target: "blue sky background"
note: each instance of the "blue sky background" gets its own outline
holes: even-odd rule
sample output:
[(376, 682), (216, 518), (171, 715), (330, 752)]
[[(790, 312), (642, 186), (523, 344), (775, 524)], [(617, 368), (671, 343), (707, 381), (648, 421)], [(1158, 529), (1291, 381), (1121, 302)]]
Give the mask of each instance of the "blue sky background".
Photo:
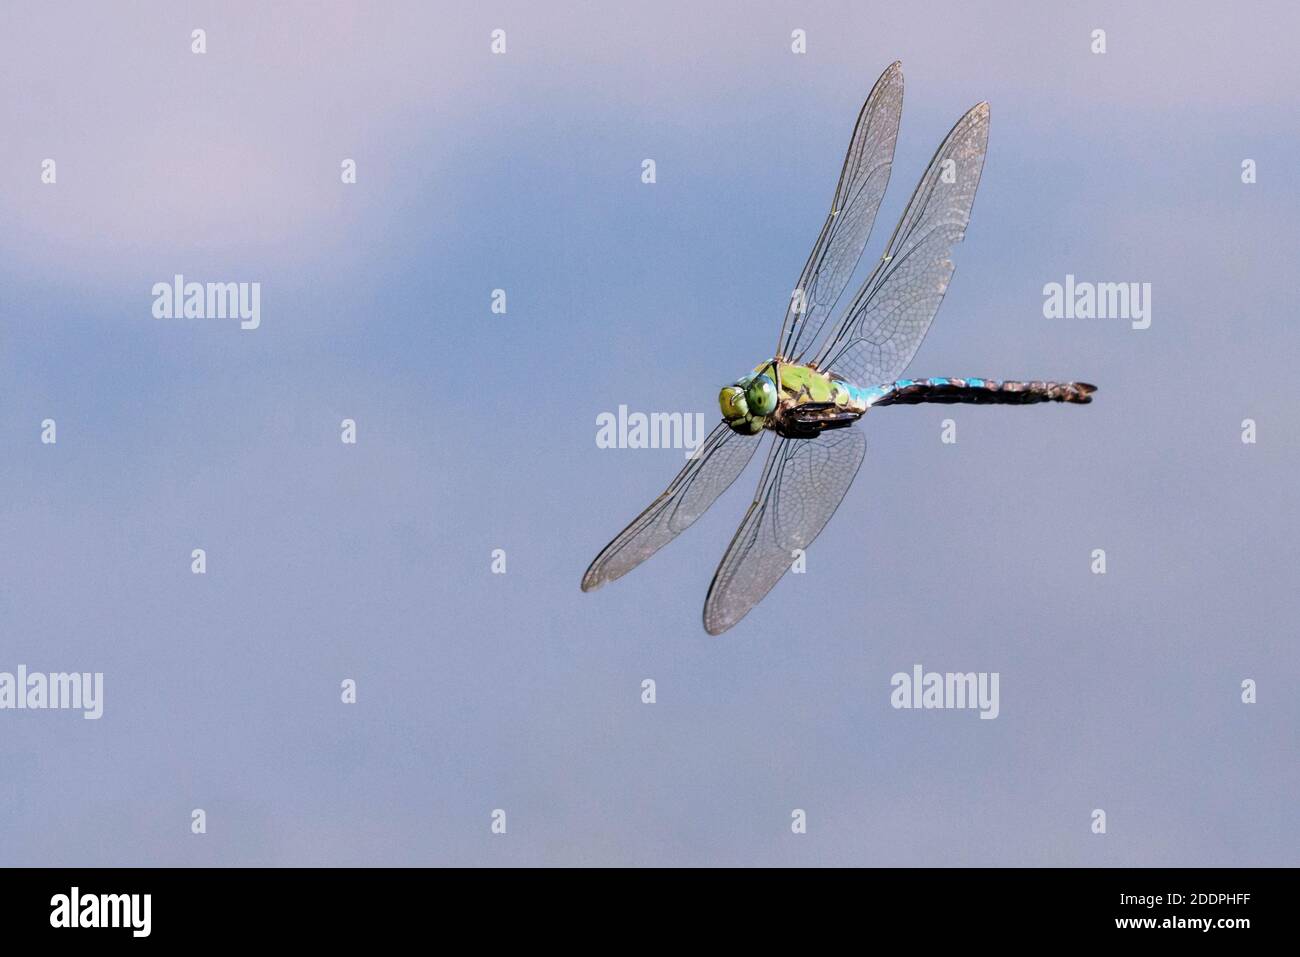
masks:
[[(471, 864), (1296, 865), (1300, 841), (1296, 624), (1300, 408), (1295, 294), (1300, 15), (1292, 4), (822, 4), (501, 4), (32, 6), (9, 12), (0, 48), (11, 79), (0, 90), (0, 670), (104, 671), (105, 715), (0, 711), (0, 863), (30, 865)], [(771, 354), (786, 300), (824, 216), (856, 111), (882, 68), (898, 57), (908, 84), (895, 168), (868, 255), (876, 255), (935, 147), (964, 109), (991, 101), (990, 156), (950, 293), (912, 369), (917, 374), (1090, 380), (1100, 391), (1089, 408), (887, 408), (869, 416), (865, 469), (807, 561), (737, 628), (715, 640), (699, 624), (707, 584), (757, 479), (756, 465), (691, 531), (626, 579), (588, 596), (577, 588), (587, 562), (676, 472), (680, 451), (597, 449), (595, 416), (609, 410), (715, 412), (716, 389)], [(262, 282), (262, 326), (152, 320), (150, 286), (179, 272), (195, 280)], [(924, 668), (1001, 673), (1001, 716), (890, 709), (890, 675)], [(1153, 323), (1043, 319), (1041, 289), (1065, 278), (1153, 284)], [(508, 55), (489, 54), (489, 31), (507, 30)], [(1089, 573), (1091, 549), (1107, 549), (1109, 574)], [(489, 833), (491, 809), (507, 809), (508, 835)], [(343, 417), (358, 421), (358, 445), (338, 442)], [(790, 834), (790, 809), (807, 809), (808, 834)], [(507, 549), (508, 574), (490, 575), (491, 549)], [(358, 184), (339, 183), (342, 158), (358, 160)], [(1259, 682), (1259, 704), (1239, 703), (1242, 679)], [(208, 575), (188, 571), (194, 547), (208, 550)], [(1089, 53), (1091, 29), (1107, 30), (1109, 53)], [(1092, 808), (1107, 810), (1109, 834), (1089, 832)], [(58, 420), (58, 445), (39, 443), (44, 418)], [(208, 834), (189, 834), (194, 807), (208, 811)], [(40, 184), (43, 158), (57, 159), (58, 185)], [(789, 52), (792, 29), (808, 31), (808, 55)], [(957, 445), (938, 441), (943, 418), (958, 421)], [(207, 29), (208, 53), (190, 53), (192, 28)], [(338, 702), (346, 677), (359, 682), (357, 705)], [(658, 682), (658, 704), (639, 703), (644, 677)], [(507, 316), (488, 310), (496, 287), (508, 291)], [(1242, 159), (1258, 162), (1258, 184), (1240, 183)], [(1245, 417), (1258, 421), (1258, 444), (1239, 441)], [(658, 183), (639, 181), (643, 158), (656, 159)]]

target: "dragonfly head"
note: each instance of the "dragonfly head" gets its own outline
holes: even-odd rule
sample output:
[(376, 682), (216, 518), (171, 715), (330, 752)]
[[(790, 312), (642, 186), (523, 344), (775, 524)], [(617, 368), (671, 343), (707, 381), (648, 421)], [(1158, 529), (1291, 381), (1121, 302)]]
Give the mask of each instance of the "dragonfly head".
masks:
[(776, 410), (778, 397), (775, 383), (768, 375), (752, 372), (731, 385), (723, 387), (719, 395), (719, 404), (724, 419), (733, 430), (742, 434), (756, 434), (762, 430), (767, 417)]

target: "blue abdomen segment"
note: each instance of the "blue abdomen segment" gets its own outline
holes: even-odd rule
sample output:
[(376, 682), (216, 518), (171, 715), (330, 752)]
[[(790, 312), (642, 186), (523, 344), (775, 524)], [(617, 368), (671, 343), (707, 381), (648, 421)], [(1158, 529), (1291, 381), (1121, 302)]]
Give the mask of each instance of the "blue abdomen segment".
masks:
[(893, 386), (875, 386), (868, 388), (859, 388), (855, 386), (850, 388), (856, 402), (860, 402), (866, 409), (878, 403), (890, 392)]
[(1028, 404), (1051, 401), (1084, 404), (1089, 403), (1096, 386), (1083, 382), (1015, 381), (978, 378), (935, 377), (920, 379), (906, 379), (864, 390), (870, 398), (868, 405), (939, 403), (996, 404)]

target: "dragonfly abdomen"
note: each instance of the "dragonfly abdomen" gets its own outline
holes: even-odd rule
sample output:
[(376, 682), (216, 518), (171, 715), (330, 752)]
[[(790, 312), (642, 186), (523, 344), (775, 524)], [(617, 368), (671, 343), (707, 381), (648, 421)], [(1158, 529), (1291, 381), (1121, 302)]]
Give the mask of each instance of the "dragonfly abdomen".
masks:
[(899, 380), (887, 386), (879, 387), (878, 394), (871, 402), (872, 406), (897, 404), (946, 403), (991, 404), (1028, 404), (1052, 401), (1085, 404), (1090, 402), (1095, 386), (1084, 382), (1013, 381), (973, 378), (941, 378)]

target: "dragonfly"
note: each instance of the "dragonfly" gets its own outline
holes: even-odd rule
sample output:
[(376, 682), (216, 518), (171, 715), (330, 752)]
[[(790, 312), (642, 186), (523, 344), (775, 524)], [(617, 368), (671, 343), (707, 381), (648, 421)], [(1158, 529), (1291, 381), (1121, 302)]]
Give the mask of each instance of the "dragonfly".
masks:
[(891, 173), (903, 99), (902, 65), (895, 61), (877, 79), (857, 118), (829, 212), (791, 296), (774, 356), (719, 392), (722, 421), (707, 435), (666, 490), (599, 553), (584, 574), (580, 588), (589, 592), (630, 572), (695, 522), (739, 476), (770, 432), (773, 436), (753, 499), (712, 579), (703, 610), (704, 630), (715, 636), (729, 630), (760, 602), (821, 532), (841, 503), (865, 459), (866, 441), (856, 422), (875, 407), (925, 403), (1022, 404), (1049, 402), (1088, 404), (1096, 387), (1085, 382), (1019, 381), (966, 377), (902, 378), (929, 329), (953, 276), (952, 250), (964, 237), (985, 160), (990, 118), (989, 103), (981, 101), (957, 121), (932, 158), (881, 256), (834, 323), (829, 322), (859, 265)]

